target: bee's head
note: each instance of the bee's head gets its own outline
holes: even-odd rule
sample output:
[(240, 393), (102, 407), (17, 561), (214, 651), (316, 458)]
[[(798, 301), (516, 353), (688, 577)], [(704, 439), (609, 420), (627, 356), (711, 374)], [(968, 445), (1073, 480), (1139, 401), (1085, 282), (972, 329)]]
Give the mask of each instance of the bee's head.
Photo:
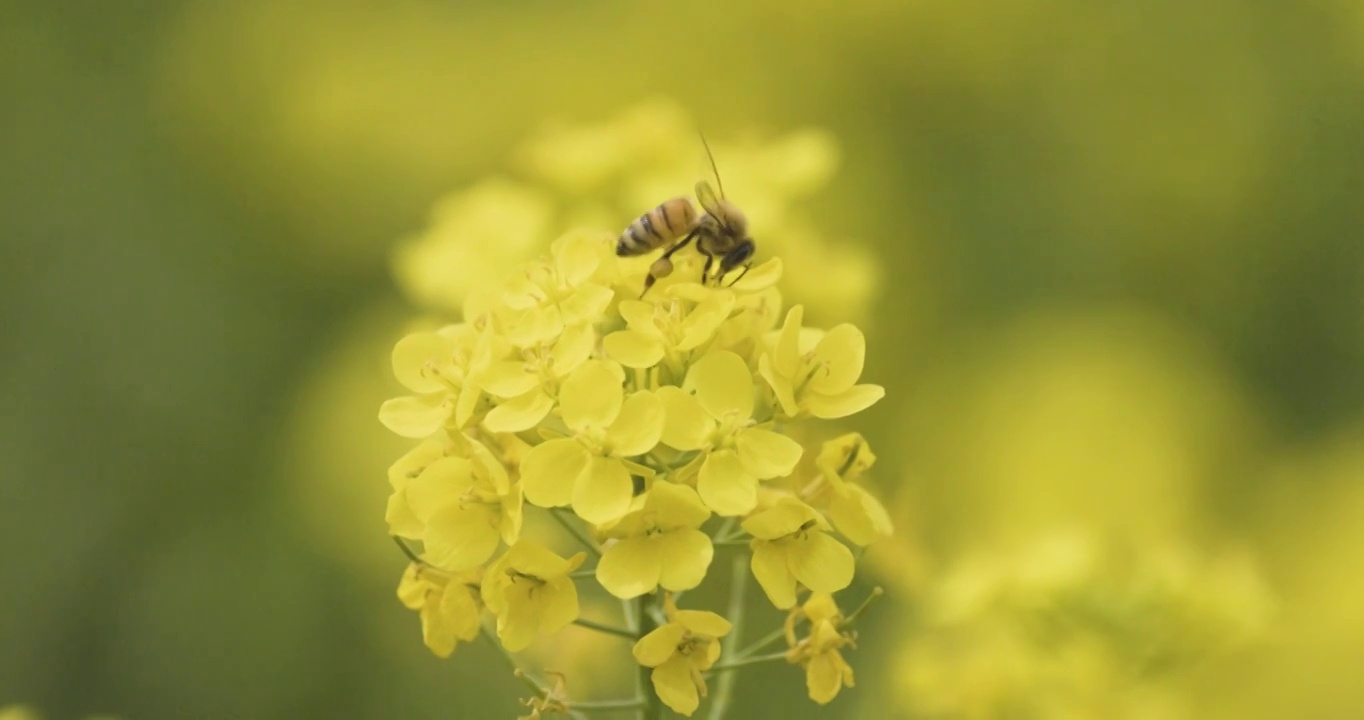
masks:
[(753, 255), (756, 249), (755, 243), (749, 238), (745, 238), (738, 245), (721, 259), (721, 272), (727, 272), (746, 263)]

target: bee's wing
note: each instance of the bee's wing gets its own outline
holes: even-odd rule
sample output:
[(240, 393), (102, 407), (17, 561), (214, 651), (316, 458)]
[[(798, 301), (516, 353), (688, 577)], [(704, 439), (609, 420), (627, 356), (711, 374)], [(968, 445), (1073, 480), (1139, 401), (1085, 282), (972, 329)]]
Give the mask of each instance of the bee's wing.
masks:
[(715, 192), (707, 181), (703, 180), (697, 183), (695, 188), (697, 197), (700, 203), (707, 213), (717, 220), (723, 222), (724, 215)]

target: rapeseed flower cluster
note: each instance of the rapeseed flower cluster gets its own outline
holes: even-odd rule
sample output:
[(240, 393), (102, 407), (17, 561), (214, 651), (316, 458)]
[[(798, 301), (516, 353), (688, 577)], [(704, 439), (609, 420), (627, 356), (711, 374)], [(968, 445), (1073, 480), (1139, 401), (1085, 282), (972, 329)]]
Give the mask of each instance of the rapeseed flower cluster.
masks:
[(1273, 600), (1255, 566), (1240, 556), (1203, 557), (1187, 547), (1101, 540), (1088, 534), (1067, 532), (1046, 536), (1009, 554), (999, 553), (961, 561), (947, 571), (928, 595), (921, 626), (898, 658), (897, 703), (919, 715), (964, 720), (995, 718), (1105, 717), (1129, 720), (1188, 717), (1178, 692), (1181, 680), (1192, 675), (1203, 661), (1248, 647), (1262, 636), (1273, 611)]
[[(790, 634), (790, 650), (773, 656), (805, 668), (810, 697), (823, 704), (852, 682), (852, 670), (840, 652), (851, 648), (851, 634), (832, 597), (855, 578), (853, 545), (863, 546), (892, 532), (886, 511), (860, 481), (875, 458), (861, 435), (848, 434), (811, 446), (821, 421), (852, 416), (882, 399), (882, 387), (861, 382), (866, 348), (863, 333), (850, 323), (824, 330), (805, 326), (802, 305), (783, 309), (784, 260), (774, 257), (756, 265), (739, 282), (701, 283), (697, 255), (689, 250), (675, 256), (677, 270), (640, 297), (650, 258), (620, 258), (613, 253), (617, 232), (574, 230), (551, 242), (547, 253), (510, 270), (500, 285), (468, 289), (458, 322), (403, 337), (392, 349), (393, 374), (409, 393), (383, 403), (378, 418), (391, 430), (418, 443), (391, 467), (387, 523), (413, 559), (399, 584), (399, 599), (419, 614), (425, 645), (443, 658), (483, 632), (509, 652), (518, 652), (574, 623), (635, 640), (633, 655), (649, 684), (635, 700), (597, 701), (650, 709), (662, 704), (690, 716), (707, 695), (707, 678), (758, 661), (757, 648), (721, 650), (742, 629), (712, 610), (681, 607), (681, 595), (705, 582), (720, 552), (738, 553), (775, 609), (803, 613), (812, 630), (806, 639)], [(561, 522), (582, 547), (571, 556), (522, 533), (523, 514), (535, 509)], [(621, 625), (612, 626), (580, 617), (579, 592), (605, 592), (625, 603)], [(521, 673), (537, 689), (526, 705), (538, 713), (593, 706)]]

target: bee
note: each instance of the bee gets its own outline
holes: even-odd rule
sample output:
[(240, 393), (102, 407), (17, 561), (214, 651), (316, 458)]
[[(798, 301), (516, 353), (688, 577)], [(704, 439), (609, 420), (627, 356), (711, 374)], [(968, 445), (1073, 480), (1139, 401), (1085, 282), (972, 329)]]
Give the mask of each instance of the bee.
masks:
[(698, 181), (694, 189), (704, 213), (699, 215), (689, 199), (680, 197), (665, 201), (635, 220), (623, 231), (617, 242), (616, 251), (617, 256), (640, 256), (667, 246), (667, 250), (652, 264), (646, 279), (641, 299), (659, 278), (667, 277), (673, 270), (671, 256), (695, 240), (697, 249), (706, 259), (702, 273), (702, 283), (714, 282), (718, 285), (721, 279), (740, 266), (744, 269), (730, 284), (738, 283), (751, 267), (750, 259), (756, 250), (755, 242), (748, 236), (746, 217), (736, 206), (725, 198), (723, 187), (710, 147), (702, 134), (701, 139), (709, 159), (719, 192), (718, 196), (707, 180)]

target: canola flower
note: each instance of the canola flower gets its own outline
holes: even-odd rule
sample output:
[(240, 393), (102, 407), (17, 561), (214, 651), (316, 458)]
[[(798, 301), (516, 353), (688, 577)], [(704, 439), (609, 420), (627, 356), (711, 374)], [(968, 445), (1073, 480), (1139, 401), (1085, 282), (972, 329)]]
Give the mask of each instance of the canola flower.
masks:
[[(969, 720), (995, 718), (1105, 717), (1126, 720), (1192, 717), (1179, 693), (1180, 683), (1206, 661), (1244, 648), (1262, 639), (1275, 604), (1261, 576), (1247, 558), (1235, 556), (1202, 557), (1190, 549), (1135, 542), (1103, 541), (1086, 533), (1060, 532), (1042, 537), (1010, 554), (1000, 553), (961, 560), (947, 570), (926, 598), (922, 623), (897, 657), (895, 704), (918, 716)], [(881, 717), (877, 704), (870, 704), (864, 717)]]
[[(710, 697), (710, 681), (762, 662), (784, 662), (803, 670), (810, 699), (825, 704), (854, 681), (848, 657), (856, 612), (845, 618), (833, 597), (851, 587), (856, 572), (853, 551), (893, 532), (887, 514), (863, 481), (875, 458), (859, 434), (847, 434), (807, 447), (825, 420), (851, 416), (879, 400), (885, 391), (861, 379), (866, 340), (854, 325), (843, 323), (827, 331), (804, 326), (801, 304), (781, 313), (785, 263), (778, 256), (759, 263), (740, 282), (702, 285), (695, 251), (675, 255), (677, 270), (639, 297), (650, 258), (618, 258), (613, 251), (617, 231), (572, 229), (548, 244), (546, 253), (506, 272), (503, 284), (468, 290), (457, 322), (399, 339), (392, 353), (394, 377), (411, 393), (383, 403), (378, 419), (392, 431), (418, 443), (389, 469), (388, 527), (411, 560), (398, 587), (400, 602), (418, 613), (423, 641), (435, 656), (448, 657), (481, 634), (504, 651), (533, 695), (522, 701), (533, 717), (633, 709), (646, 719), (663, 717), (664, 706), (689, 717)], [(573, 697), (574, 677), (557, 675), (552, 686), (509, 655), (554, 638), (571, 623), (634, 642), (620, 648), (639, 667), (635, 698), (587, 699)], [(753, 640), (739, 611), (688, 607), (682, 596), (713, 575), (720, 556), (732, 561), (731, 595), (741, 601), (752, 579), (772, 602), (774, 631)], [(579, 547), (567, 553), (521, 534), (524, 513), (552, 516)], [(580, 593), (619, 598), (621, 618), (614, 624), (581, 617)], [(803, 614), (811, 628), (804, 639), (782, 624), (779, 611)], [(725, 714), (728, 691), (712, 700), (711, 718)], [(787, 651), (762, 652), (785, 638)]]

